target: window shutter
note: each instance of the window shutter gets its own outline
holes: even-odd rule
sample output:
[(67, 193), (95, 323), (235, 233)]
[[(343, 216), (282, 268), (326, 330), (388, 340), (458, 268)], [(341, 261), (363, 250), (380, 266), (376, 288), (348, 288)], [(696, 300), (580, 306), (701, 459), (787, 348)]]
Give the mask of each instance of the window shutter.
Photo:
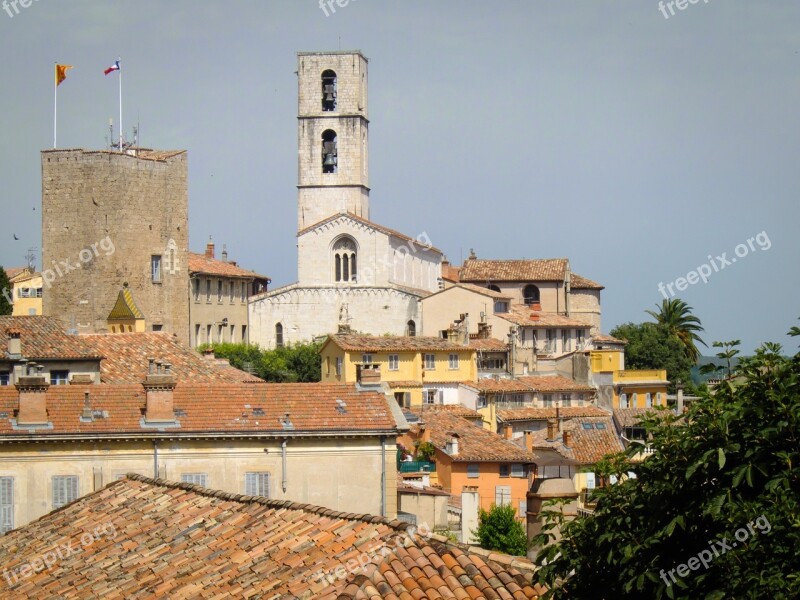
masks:
[(249, 496), (253, 496), (257, 495), (257, 482), (255, 473), (246, 473), (245, 495)]
[(527, 513), (527, 501), (525, 500), (520, 500), (519, 503), (519, 509), (518, 516), (525, 517)]
[(511, 501), (511, 486), (496, 486), (495, 490), (495, 504), (498, 506), (510, 505)]
[(13, 529), (14, 504), (13, 503), (13, 485), (14, 479), (11, 477), (0, 477), (0, 534), (4, 533)]

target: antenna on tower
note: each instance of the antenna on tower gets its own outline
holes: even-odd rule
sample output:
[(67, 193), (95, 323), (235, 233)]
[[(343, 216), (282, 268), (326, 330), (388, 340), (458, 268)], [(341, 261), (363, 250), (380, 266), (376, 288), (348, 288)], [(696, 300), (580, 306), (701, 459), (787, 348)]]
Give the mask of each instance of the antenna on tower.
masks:
[(28, 264), (28, 267), (31, 272), (35, 272), (35, 267), (36, 253), (37, 247), (32, 247), (28, 249), (28, 253), (26, 254), (25, 258)]
[(107, 138), (108, 142), (108, 148), (111, 149), (114, 144), (113, 139), (113, 118), (109, 118), (109, 137)]

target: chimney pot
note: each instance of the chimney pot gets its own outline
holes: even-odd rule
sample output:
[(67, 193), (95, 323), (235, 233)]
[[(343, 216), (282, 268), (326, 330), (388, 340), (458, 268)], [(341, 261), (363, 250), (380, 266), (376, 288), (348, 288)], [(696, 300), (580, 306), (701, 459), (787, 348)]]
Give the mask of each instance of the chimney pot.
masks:
[(49, 385), (43, 376), (27, 376), (25, 377), (20, 377), (16, 386), (19, 393), (19, 409), (17, 417), (17, 423), (21, 425), (43, 425), (48, 423), (46, 395)]
[(563, 445), (568, 448), (572, 447), (571, 446), (573, 435), (572, 431), (564, 431), (563, 434)]
[(513, 438), (513, 429), (512, 424), (508, 423), (503, 426), (503, 434), (505, 439), (510, 440)]
[(224, 245), (223, 243), (222, 258), (222, 259), (224, 262), (228, 262), (228, 254), (225, 243)]
[(215, 257), (215, 245), (211, 239), (210, 239), (206, 247), (205, 256), (208, 258), (214, 259)]
[(15, 330), (7, 330), (8, 340), (8, 354), (12, 356), (21, 356), (21, 336), (19, 331)]
[(547, 441), (555, 441), (557, 436), (557, 420), (553, 419), (548, 419), (547, 424)]

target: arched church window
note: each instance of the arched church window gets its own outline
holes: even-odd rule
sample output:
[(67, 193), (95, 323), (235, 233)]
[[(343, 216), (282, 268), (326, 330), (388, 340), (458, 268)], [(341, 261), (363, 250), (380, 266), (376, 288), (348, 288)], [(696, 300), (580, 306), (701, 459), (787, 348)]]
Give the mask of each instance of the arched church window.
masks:
[(335, 282), (357, 282), (357, 247), (355, 242), (350, 236), (343, 236), (336, 241), (333, 246), (334, 272)]
[(486, 287), (489, 289), (496, 292), (500, 292), (501, 291), (499, 287), (493, 284), (490, 284)]
[(540, 303), (540, 293), (539, 289), (536, 285), (530, 284), (525, 286), (523, 291), (524, 303), (527, 305), (537, 304)]
[(332, 70), (325, 70), (322, 74), (322, 110), (327, 112), (336, 110), (337, 88), (337, 78), (336, 73)]
[(275, 333), (276, 347), (284, 347), (283, 326), (280, 322), (275, 324)]
[(410, 320), (407, 322), (407, 326), (406, 330), (407, 336), (413, 337), (416, 336), (416, 325), (414, 321), (415, 320)]
[(336, 173), (338, 169), (337, 135), (335, 131), (328, 129), (323, 132), (322, 137), (322, 167), (323, 173)]

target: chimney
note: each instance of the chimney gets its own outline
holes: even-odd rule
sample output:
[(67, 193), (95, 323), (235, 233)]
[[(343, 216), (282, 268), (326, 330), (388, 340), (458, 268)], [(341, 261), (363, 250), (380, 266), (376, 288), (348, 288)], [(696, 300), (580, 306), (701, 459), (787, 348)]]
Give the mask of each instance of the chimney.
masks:
[(508, 440), (511, 440), (513, 437), (513, 428), (511, 424), (510, 423), (506, 423), (503, 427), (503, 437)]
[(85, 392), (84, 397), (84, 404), (81, 417), (84, 420), (93, 420), (93, 412), (91, 407), (90, 396), (89, 392)]
[(475, 544), (474, 536), (474, 532), (478, 527), (478, 518), (480, 506), (480, 498), (479, 491), (477, 486), (464, 486), (461, 494), (462, 508), (461, 531), (461, 539), (462, 543), (471, 544)]
[(486, 322), (478, 322), (478, 339), (487, 339), (491, 338), (491, 334), (492, 326)]
[(528, 452), (532, 452), (533, 438), (532, 431), (524, 431), (523, 435), (524, 439), (524, 445)]
[(459, 450), (459, 437), (457, 433), (452, 433), (450, 438), (446, 444), (446, 453), (451, 456), (458, 456)]
[(228, 261), (228, 254), (225, 243), (224, 245), (223, 243), (222, 257), (222, 261), (227, 263)]
[(19, 330), (10, 329), (7, 330), (8, 342), (8, 346), (7, 350), (10, 357), (21, 357), (21, 334)]
[(215, 246), (213, 242), (210, 237), (208, 244), (207, 242), (207, 244), (205, 254), (206, 257), (211, 259), (215, 258)]
[(46, 395), (49, 386), (44, 375), (40, 372), (34, 375), (29, 374), (25, 376), (19, 377), (16, 386), (19, 393), (19, 409), (17, 417), (17, 425), (44, 425), (48, 423)]
[(148, 374), (143, 385), (146, 395), (146, 401), (145, 422), (150, 423), (171, 423), (175, 421), (173, 394), (176, 383), (170, 364), (151, 360), (150, 367), (151, 371), (155, 362), (155, 372)]
[(563, 445), (568, 448), (570, 448), (571, 447), (573, 435), (572, 431), (564, 431), (563, 434)]
[(555, 441), (557, 438), (557, 433), (558, 421), (555, 419), (548, 419), (547, 424), (547, 441)]
[(210, 361), (214, 361), (215, 360), (215, 356), (214, 351), (212, 348), (207, 348), (203, 350), (203, 358)]

